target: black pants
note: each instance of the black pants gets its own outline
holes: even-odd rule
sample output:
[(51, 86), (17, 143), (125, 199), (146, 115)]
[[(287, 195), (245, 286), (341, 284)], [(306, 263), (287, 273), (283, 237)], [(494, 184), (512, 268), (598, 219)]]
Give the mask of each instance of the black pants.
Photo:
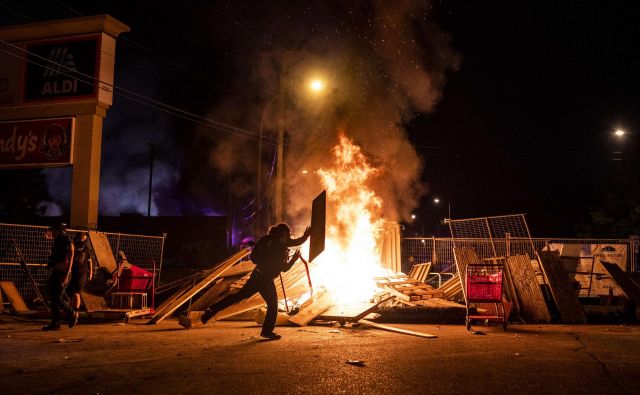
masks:
[(272, 333), (275, 327), (277, 315), (277, 294), (274, 282), (272, 278), (263, 274), (255, 269), (246, 283), (237, 293), (228, 296), (218, 302), (211, 305), (210, 308), (214, 314), (234, 304), (250, 297), (259, 292), (261, 296), (265, 301), (267, 305), (267, 311), (264, 323), (263, 322), (262, 333), (267, 334)]
[(64, 281), (66, 276), (65, 272), (54, 270), (51, 275), (49, 286), (52, 315), (52, 323), (56, 324), (60, 324), (60, 308), (63, 308), (70, 320), (73, 315), (73, 310), (64, 297), (64, 289), (65, 291)]

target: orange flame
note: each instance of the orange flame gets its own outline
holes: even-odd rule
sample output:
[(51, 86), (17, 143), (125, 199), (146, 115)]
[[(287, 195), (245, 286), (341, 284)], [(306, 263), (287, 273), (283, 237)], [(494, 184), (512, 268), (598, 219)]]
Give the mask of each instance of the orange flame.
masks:
[(327, 229), (325, 250), (314, 262), (312, 273), (314, 283), (325, 288), (337, 303), (361, 302), (371, 298), (376, 291), (375, 277), (389, 274), (382, 266), (378, 241), (381, 235), (383, 223), (381, 216), (382, 201), (368, 185), (370, 179), (380, 174), (382, 170), (371, 165), (360, 147), (341, 133), (338, 144), (331, 150), (335, 160), (333, 167), (320, 169), (317, 172), (327, 190), (328, 208)]

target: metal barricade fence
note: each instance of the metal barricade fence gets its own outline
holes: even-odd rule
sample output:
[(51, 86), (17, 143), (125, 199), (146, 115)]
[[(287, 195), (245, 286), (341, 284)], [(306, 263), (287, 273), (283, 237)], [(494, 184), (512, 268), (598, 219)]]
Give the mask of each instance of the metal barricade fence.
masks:
[[(402, 271), (408, 273), (413, 264), (432, 262), (431, 272), (453, 273), (457, 271), (453, 255), (453, 240), (449, 238), (423, 237), (406, 237), (401, 240)], [(498, 256), (527, 254), (534, 257), (532, 245), (528, 238), (513, 238), (509, 237), (491, 240), (483, 238), (456, 239), (456, 246), (464, 248), (473, 248), (480, 259), (493, 256), (492, 241)], [(632, 238), (626, 239), (556, 238), (532, 238), (534, 248), (539, 251), (549, 244), (618, 244), (627, 245), (627, 252), (628, 272), (637, 272), (636, 258), (633, 246)]]
[[(44, 226), (38, 226), (0, 223), (0, 281), (7, 280), (12, 281), (24, 299), (28, 302), (34, 298), (35, 294), (31, 284), (20, 266), (19, 260), (12, 240), (14, 240), (19, 248), (35, 281), (39, 287), (45, 286), (49, 277), (49, 272), (46, 267), (53, 242), (49, 228)], [(115, 258), (118, 260), (118, 251), (123, 251), (130, 263), (150, 271), (156, 270), (156, 282), (159, 282), (162, 265), (164, 243), (165, 237), (114, 233), (105, 232)], [(83, 230), (67, 229), (72, 238), (74, 233)]]

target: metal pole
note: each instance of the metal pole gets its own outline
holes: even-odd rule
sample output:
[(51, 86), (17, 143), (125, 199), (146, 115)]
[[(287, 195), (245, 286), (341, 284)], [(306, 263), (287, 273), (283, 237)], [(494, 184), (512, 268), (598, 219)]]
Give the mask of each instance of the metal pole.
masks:
[(146, 143), (150, 148), (150, 159), (149, 176), (148, 197), (148, 205), (147, 216), (150, 216), (151, 207), (152, 191), (152, 179), (153, 175), (154, 153), (154, 144), (150, 143)]
[(262, 125), (262, 119), (259, 130), (258, 155), (257, 159), (258, 163), (256, 179), (256, 187), (255, 218), (255, 225), (254, 234), (256, 243), (261, 233), (261, 228), (262, 194), (262, 154), (263, 134)]
[(277, 146), (277, 162), (275, 186), (275, 216), (276, 223), (281, 223), (283, 220), (283, 193), (284, 163), (284, 134), (285, 112), (285, 86), (286, 64), (285, 56), (282, 56), (280, 82), (279, 91), (278, 125)]

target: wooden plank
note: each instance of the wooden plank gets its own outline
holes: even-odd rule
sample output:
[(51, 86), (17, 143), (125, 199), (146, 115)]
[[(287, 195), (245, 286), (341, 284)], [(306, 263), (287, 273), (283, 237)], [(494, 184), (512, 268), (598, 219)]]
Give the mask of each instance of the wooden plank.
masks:
[(549, 288), (561, 317), (562, 322), (573, 323), (573, 322), (582, 323), (586, 322), (586, 316), (578, 299), (570, 279), (563, 266), (558, 253), (554, 251), (540, 251), (540, 262), (548, 281)]
[(391, 287), (384, 287), (384, 289), (390, 293), (392, 295), (399, 299), (401, 299), (408, 302), (411, 300), (410, 297), (410, 296), (404, 294), (398, 291)]
[(364, 325), (387, 331), (415, 336), (426, 338), (437, 338), (437, 336), (431, 334), (420, 332), (408, 330), (386, 325), (381, 324), (377, 323), (367, 320), (362, 319), (358, 321), (358, 322)]
[(636, 311), (640, 311), (640, 287), (638, 287), (629, 274), (623, 271), (617, 264), (601, 261), (600, 263), (622, 290), (627, 298), (635, 303)]
[(231, 277), (248, 274), (252, 272), (255, 267), (254, 263), (250, 261), (242, 261), (232, 267), (220, 276), (223, 277)]
[(239, 252), (238, 252), (226, 260), (212, 273), (193, 287), (183, 295), (181, 296), (172, 303), (160, 314), (156, 314), (147, 324), (156, 324), (172, 314), (181, 306), (219, 277), (235, 263), (249, 254), (250, 249), (245, 249)]
[(96, 311), (107, 310), (109, 307), (105, 299), (101, 296), (93, 294), (84, 289), (80, 293), (81, 299), (84, 305), (87, 312), (92, 312)]
[(105, 233), (96, 231), (88, 231), (89, 239), (99, 267), (105, 268), (110, 274), (115, 272), (117, 269), (117, 264), (108, 240)]
[(512, 280), (518, 300), (519, 312), (520, 316), (527, 322), (549, 322), (551, 319), (544, 297), (535, 275), (529, 255), (519, 255), (511, 256), (506, 259), (506, 267)]
[(190, 308), (190, 310), (203, 311), (209, 307), (209, 306), (218, 301), (228, 294), (232, 285), (240, 279), (237, 276), (233, 277), (229, 277), (223, 278), (210, 288), (203, 294), (197, 299), (192, 301)]
[(332, 304), (333, 300), (330, 294), (325, 292), (320, 295), (314, 298), (315, 300), (310, 304), (295, 315), (289, 318), (289, 322), (299, 326), (304, 326), (323, 312), (329, 308)]
[(30, 311), (20, 294), (15, 285), (12, 281), (0, 281), (0, 287), (7, 297), (12, 307), (17, 313), (21, 313)]

